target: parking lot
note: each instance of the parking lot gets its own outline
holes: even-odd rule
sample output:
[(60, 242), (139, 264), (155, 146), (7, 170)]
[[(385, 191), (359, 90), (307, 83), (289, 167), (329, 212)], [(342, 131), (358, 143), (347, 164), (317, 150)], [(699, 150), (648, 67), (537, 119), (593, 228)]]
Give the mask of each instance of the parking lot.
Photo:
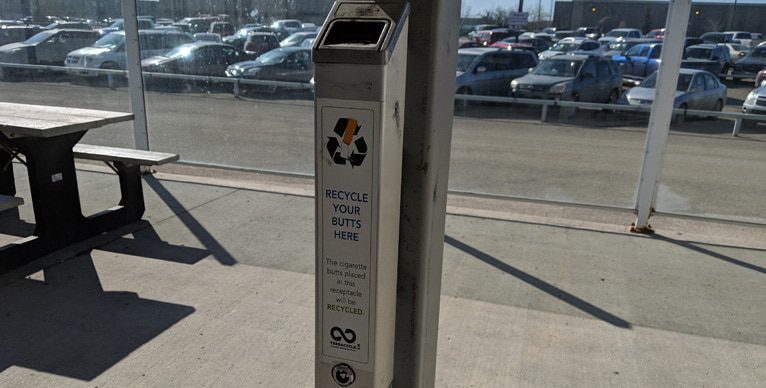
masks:
[[(645, 116), (586, 111), (581, 111), (569, 118), (560, 118), (557, 110), (551, 110), (547, 123), (540, 122), (540, 107), (477, 103), (457, 112), (454, 122), (450, 187), (454, 190), (504, 196), (632, 207), (643, 155), (647, 123)], [(181, 93), (150, 90), (147, 94), (151, 149), (179, 152), (183, 160), (303, 174), (313, 174), (313, 95), (309, 92), (247, 93), (239, 97), (232, 95), (230, 85), (208, 87)], [(672, 128), (657, 210), (757, 221), (766, 220), (766, 207), (760, 199), (766, 179), (762, 171), (766, 160), (766, 125), (745, 128), (739, 137), (732, 137), (733, 120), (696, 119)], [(127, 88), (112, 89), (72, 83), (63, 77), (39, 77), (33, 81), (0, 83), (0, 98), (4, 101), (130, 111)], [(91, 132), (84, 141), (102, 145), (133, 146), (133, 130), (128, 123)], [(751, 85), (729, 81), (728, 103), (724, 110), (736, 112), (751, 89)]]

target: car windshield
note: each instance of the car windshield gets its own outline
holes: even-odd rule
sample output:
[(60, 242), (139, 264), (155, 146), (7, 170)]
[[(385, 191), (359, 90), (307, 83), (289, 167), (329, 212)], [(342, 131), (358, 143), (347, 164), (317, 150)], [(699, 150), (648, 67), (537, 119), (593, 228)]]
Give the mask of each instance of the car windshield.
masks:
[(760, 47), (753, 50), (750, 55), (751, 57), (760, 58), (766, 58), (766, 47)]
[(722, 34), (725, 41), (729, 41), (733, 40), (734, 36), (735, 35), (731, 33)]
[(115, 22), (109, 26), (111, 28), (122, 29), (123, 27), (124, 22), (121, 20)]
[(31, 45), (35, 45), (42, 42), (46, 40), (50, 37), (56, 34), (56, 32), (54, 31), (43, 31), (31, 37), (25, 41), (23, 42), (26, 44)]
[(641, 56), (641, 52), (646, 49), (646, 46), (633, 46), (626, 52), (626, 56)]
[(270, 51), (258, 57), (255, 61), (256, 64), (265, 65), (273, 65), (278, 64), (283, 62), (286, 56), (285, 52), (277, 51)]
[[(687, 91), (692, 80), (694, 74), (679, 74), (679, 77), (677, 85), (677, 91), (681, 91), (683, 92)], [(639, 86), (645, 88), (655, 88), (657, 80), (657, 73), (655, 72), (650, 76), (643, 81)]]
[(94, 47), (101, 48), (114, 49), (122, 45), (124, 41), (124, 35), (116, 33), (110, 33), (102, 38), (95, 42)]
[(533, 74), (546, 76), (567, 77), (575, 77), (583, 63), (583, 60), (564, 60), (556, 59), (554, 60), (547, 60), (540, 63), (533, 72)]
[(182, 46), (178, 46), (167, 53), (165, 56), (171, 58), (180, 58), (190, 56), (194, 49), (194, 46), (190, 45), (180, 45)]
[(686, 58), (691, 59), (708, 59), (711, 57), (712, 49), (691, 47), (686, 49)]
[(554, 45), (554, 46), (550, 48), (551, 51), (566, 52), (574, 51), (575, 50), (579, 47), (579, 43), (569, 42), (559, 42)]
[(624, 37), (628, 35), (629, 33), (629, 31), (622, 30), (618, 31), (616, 30), (614, 30), (607, 33), (606, 37)]
[(470, 66), (478, 56), (473, 54), (458, 54), (457, 63), (457, 72), (466, 72)]

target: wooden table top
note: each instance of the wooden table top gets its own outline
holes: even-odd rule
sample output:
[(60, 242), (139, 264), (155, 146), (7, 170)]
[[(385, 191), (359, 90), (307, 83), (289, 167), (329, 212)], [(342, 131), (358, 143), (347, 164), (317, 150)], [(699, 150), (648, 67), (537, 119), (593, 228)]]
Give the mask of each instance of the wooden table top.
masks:
[(23, 136), (47, 138), (84, 131), (109, 124), (134, 120), (134, 115), (130, 113), (48, 106), (11, 103), (0, 102), (0, 131), (10, 136), (17, 137)]

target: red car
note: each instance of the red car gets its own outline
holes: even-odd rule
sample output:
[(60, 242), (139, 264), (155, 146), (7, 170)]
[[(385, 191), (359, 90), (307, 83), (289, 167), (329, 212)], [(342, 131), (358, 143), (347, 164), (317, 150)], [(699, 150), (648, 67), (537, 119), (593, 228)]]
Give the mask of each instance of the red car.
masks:
[(520, 34), (519, 32), (506, 29), (496, 29), (494, 30), (489, 30), (479, 31), (477, 40), (481, 45), (486, 47), (491, 45), (494, 43), (509, 37), (517, 36)]

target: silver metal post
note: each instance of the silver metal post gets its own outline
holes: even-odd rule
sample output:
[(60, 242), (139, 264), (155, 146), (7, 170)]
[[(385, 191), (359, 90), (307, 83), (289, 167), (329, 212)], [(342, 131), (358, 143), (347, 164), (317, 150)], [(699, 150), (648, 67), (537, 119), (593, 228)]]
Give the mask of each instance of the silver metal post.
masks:
[(743, 122), (743, 119), (741, 118), (736, 118), (735, 121), (732, 134), (733, 137), (739, 136)]
[(148, 131), (143, 80), (139, 47), (139, 41), (137, 17), (138, 13), (137, 0), (122, 0), (122, 8), (125, 34), (128, 78), (129, 89), (132, 109), (135, 117), (134, 122), (134, 138), (136, 149), (143, 150), (149, 150), (149, 144)]
[(641, 174), (638, 186), (636, 207), (637, 217), (632, 229), (636, 232), (650, 232), (649, 220), (656, 198), (656, 193), (664, 159), (665, 149), (672, 117), (676, 90), (691, 8), (692, 0), (670, 0), (666, 24), (666, 28), (655, 96), (651, 110)]
[(411, 2), (409, 51), (418, 55), (409, 55), (406, 98), (400, 227), (394, 371), (393, 387), (420, 388), (433, 387), (435, 382), (436, 355), (448, 180), (455, 88), (454, 73), (457, 57), (455, 46), (459, 33), (460, 0), (420, 0)]
[(545, 104), (543, 106), (542, 104), (541, 121), (542, 122), (548, 121), (547, 120), (548, 110), (548, 106), (549, 105)]

